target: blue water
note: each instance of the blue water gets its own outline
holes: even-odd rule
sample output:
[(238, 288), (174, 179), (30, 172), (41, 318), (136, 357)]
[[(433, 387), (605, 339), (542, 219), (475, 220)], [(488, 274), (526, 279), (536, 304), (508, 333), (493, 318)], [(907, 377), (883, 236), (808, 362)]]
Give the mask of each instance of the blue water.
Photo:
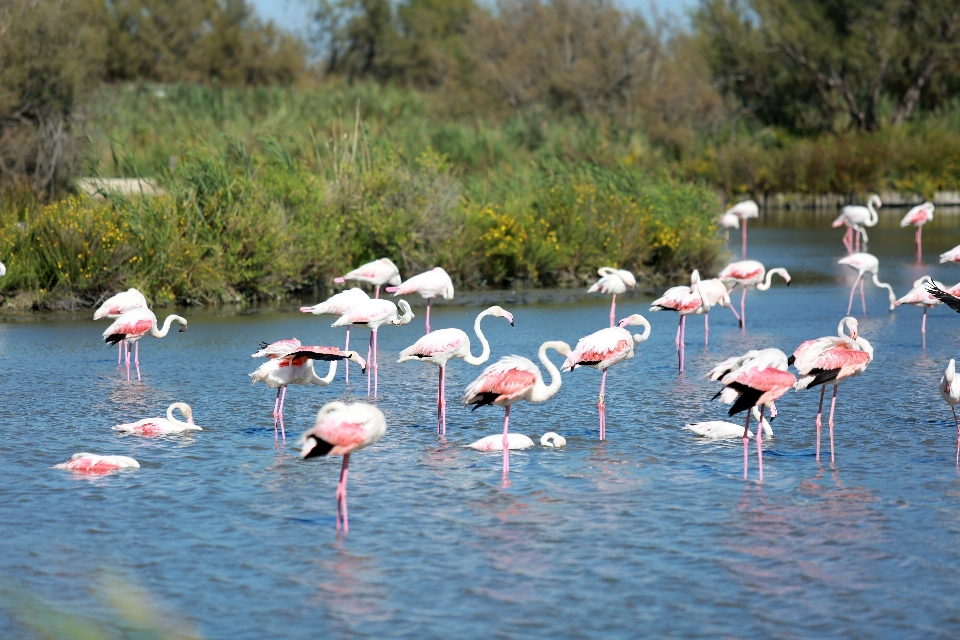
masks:
[[(501, 429), (503, 410), (487, 407), (470, 414), (456, 399), (478, 370), (458, 361), (449, 366), (449, 428), (445, 443), (434, 432), (435, 367), (395, 362), (398, 351), (420, 337), (422, 314), (407, 327), (381, 330), (380, 402), (390, 426), (383, 440), (352, 457), (349, 489), (351, 530), (345, 539), (334, 534), (334, 492), (341, 459), (300, 460), (292, 439), (275, 444), (272, 428), (273, 391), (248, 383), (257, 343), (295, 336), (306, 343), (340, 345), (343, 333), (329, 327), (331, 320), (276, 310), (241, 316), (186, 309), (190, 331), (142, 341), (143, 383), (128, 383), (116, 364), (116, 351), (99, 342), (104, 323), (50, 316), (41, 321), (0, 323), (2, 485), (0, 503), (0, 637), (31, 637), (29, 627), (65, 613), (126, 638), (142, 625), (168, 629), (175, 624), (206, 638), (525, 637), (630, 638), (642, 636), (955, 637), (960, 633), (960, 475), (955, 464), (957, 437), (951, 413), (936, 387), (948, 359), (959, 354), (960, 316), (940, 306), (929, 314), (926, 349), (921, 348), (919, 309), (887, 310), (885, 293), (867, 285), (868, 314), (859, 327), (877, 353), (866, 374), (840, 387), (834, 464), (813, 459), (817, 391), (791, 392), (780, 401), (773, 439), (765, 440), (765, 484), (759, 485), (751, 446), (751, 481), (743, 482), (741, 443), (702, 441), (680, 428), (687, 422), (725, 417), (704, 374), (716, 361), (752, 348), (778, 347), (789, 353), (803, 340), (835, 333), (855, 274), (835, 264), (843, 248), (827, 217), (787, 213), (750, 226), (750, 256), (792, 272), (794, 285), (747, 294), (747, 332), (739, 331), (727, 309), (712, 313), (710, 347), (702, 347), (702, 319), (687, 322), (687, 373), (676, 372), (675, 315), (647, 312), (649, 297), (626, 298), (618, 306), (618, 316), (641, 311), (654, 327), (634, 359), (612, 369), (607, 383), (608, 441), (598, 442), (596, 403), (600, 374), (590, 369), (564, 374), (561, 391), (545, 405), (516, 405), (510, 429), (536, 439), (550, 429), (567, 437), (566, 450), (535, 449), (511, 454), (511, 487), (500, 488), (500, 454), (480, 454), (462, 446)], [(517, 328), (495, 318), (483, 323), (496, 358), (513, 352), (533, 359), (542, 340), (575, 340), (606, 325), (608, 302), (600, 297), (579, 303), (512, 306)], [(936, 254), (960, 243), (960, 218), (944, 211), (925, 233), (926, 267), (914, 266), (912, 231), (896, 227), (897, 212), (885, 213), (869, 247), (881, 260), (880, 276), (901, 295), (925, 272), (951, 285), (960, 278), (960, 266), (935, 264)], [(348, 389), (339, 378), (330, 387), (294, 387), (287, 394), (286, 424), (294, 437), (310, 426), (318, 407), (331, 399), (363, 399), (366, 388), (354, 367)], [(153, 439), (115, 435), (110, 426), (161, 414), (172, 401), (189, 402), (204, 432)], [(142, 468), (103, 477), (86, 477), (50, 468), (78, 451), (131, 455)], [(432, 326), (470, 328), (479, 307), (434, 308)], [(138, 604), (118, 604), (116, 582)], [(43, 605), (27, 611), (24, 599)], [(739, 237), (728, 244), (738, 255)]]

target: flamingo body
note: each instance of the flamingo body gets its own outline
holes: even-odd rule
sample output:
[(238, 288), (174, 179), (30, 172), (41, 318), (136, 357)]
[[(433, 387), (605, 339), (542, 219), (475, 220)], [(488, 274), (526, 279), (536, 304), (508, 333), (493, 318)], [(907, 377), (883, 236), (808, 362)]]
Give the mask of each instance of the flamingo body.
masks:
[(958, 246), (940, 255), (940, 263), (945, 263), (949, 262), (960, 263), (960, 246)]
[(956, 380), (955, 360), (951, 358), (939, 384), (939, 389), (942, 397), (948, 404), (951, 408), (957, 429), (958, 439), (956, 462), (957, 466), (960, 467), (960, 419), (958, 419), (955, 406), (960, 403), (960, 383), (955, 384)]
[(922, 259), (922, 227), (933, 219), (935, 207), (933, 203), (929, 201), (910, 209), (901, 221), (900, 225), (902, 228), (912, 224), (917, 228), (915, 236), (915, 240), (917, 247), (917, 262), (920, 263)]
[(747, 220), (753, 218), (759, 218), (759, 208), (756, 202), (750, 199), (739, 202), (731, 207), (725, 212), (724, 216), (732, 215), (743, 221), (742, 236), (742, 257), (746, 259), (747, 251)]
[(878, 208), (882, 207), (882, 202), (877, 195), (873, 194), (868, 198), (867, 206), (855, 205), (844, 206), (839, 217), (833, 221), (832, 226), (836, 228), (846, 225), (847, 229), (842, 240), (847, 250), (848, 254), (860, 251), (860, 241), (862, 237), (864, 249), (868, 240), (865, 227), (874, 227), (878, 221), (878, 215), (874, 206)]
[(636, 280), (632, 272), (626, 270), (609, 267), (600, 267), (597, 273), (602, 277), (588, 289), (588, 293), (600, 292), (605, 294), (612, 295), (610, 315), (610, 326), (613, 327), (615, 323), (616, 296), (630, 290), (634, 289), (636, 285)]
[[(406, 325), (415, 317), (406, 301), (401, 299), (397, 304), (387, 300), (371, 299), (359, 304), (355, 307), (342, 315), (333, 323), (332, 327), (356, 325), (364, 326), (371, 330), (370, 342), (368, 349), (368, 359), (372, 364), (367, 370), (368, 398), (370, 394), (371, 368), (373, 373), (374, 397), (378, 396), (378, 376), (377, 333), (379, 328), (389, 322), (397, 326)], [(398, 313), (398, 305), (403, 314)]]
[[(682, 428), (690, 431), (698, 436), (710, 439), (730, 439), (743, 438), (744, 426), (725, 421), (706, 421), (695, 423), (687, 424)], [(753, 407), (751, 410), (753, 417), (760, 423), (764, 436), (771, 437), (773, 433), (769, 422), (762, 417), (757, 407)], [(754, 432), (747, 430), (747, 438), (754, 438)]]
[(678, 357), (679, 370), (682, 374), (684, 367), (685, 323), (685, 316), (693, 314), (705, 314), (707, 310), (699, 288), (700, 278), (698, 270), (694, 270), (691, 276), (691, 287), (679, 286), (668, 289), (662, 296), (651, 303), (650, 312), (665, 310), (674, 311), (678, 313), (680, 317), (675, 341)]
[(451, 279), (445, 270), (440, 267), (436, 267), (431, 270), (414, 276), (395, 287), (387, 287), (387, 291), (394, 294), (394, 296), (418, 293), (427, 301), (425, 326), (426, 333), (430, 334), (430, 307), (432, 298), (440, 296), (447, 300), (454, 298), (454, 287)]
[(854, 295), (858, 282), (861, 286), (861, 299), (863, 312), (866, 316), (866, 309), (863, 291), (864, 274), (870, 273), (875, 287), (888, 289), (889, 310), (894, 310), (896, 301), (896, 297), (892, 288), (889, 284), (880, 282), (878, 277), (879, 261), (873, 254), (858, 252), (838, 260), (838, 264), (848, 267), (857, 271), (858, 275), (851, 290), (847, 314), (851, 312)]
[[(500, 434), (494, 434), (480, 439), (466, 446), (479, 451), (503, 451), (503, 436)], [(508, 433), (508, 448), (511, 450), (518, 450), (527, 449), (533, 447), (535, 443), (526, 435), (514, 433)]]
[[(178, 402), (170, 405), (167, 410), (165, 418), (150, 418), (131, 423), (116, 425), (112, 430), (146, 436), (166, 435), (193, 430), (203, 430), (193, 422), (192, 408), (185, 403)], [(176, 419), (173, 414), (174, 410), (179, 410), (187, 420), (183, 421)]]
[(93, 319), (96, 320), (104, 318), (116, 318), (129, 311), (141, 308), (147, 308), (147, 301), (141, 292), (134, 288), (131, 288), (126, 291), (118, 293), (104, 301), (99, 308), (95, 311)]
[(325, 301), (312, 306), (305, 306), (300, 308), (301, 313), (310, 313), (316, 315), (342, 315), (358, 305), (370, 299), (367, 293), (356, 287), (347, 289), (332, 296)]
[(385, 285), (399, 285), (401, 281), (398, 268), (389, 258), (381, 258), (361, 266), (334, 280), (338, 283), (349, 281), (363, 282), (374, 286), (376, 291), (376, 298), (379, 293), (379, 287)]
[(124, 456), (105, 456), (84, 452), (74, 454), (68, 462), (55, 465), (54, 468), (93, 474), (105, 474), (121, 469), (140, 468), (138, 461), (132, 458)]

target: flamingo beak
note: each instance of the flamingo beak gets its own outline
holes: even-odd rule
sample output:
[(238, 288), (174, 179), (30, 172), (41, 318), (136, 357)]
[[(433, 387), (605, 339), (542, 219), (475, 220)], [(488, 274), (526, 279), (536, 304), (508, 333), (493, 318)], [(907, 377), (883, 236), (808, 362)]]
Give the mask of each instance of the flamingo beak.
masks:
[(514, 317), (511, 313), (507, 312), (506, 311), (504, 317), (508, 320), (511, 326), (514, 327)]
[(187, 326), (186, 325), (182, 325), (180, 330), (178, 331), (180, 332), (184, 332), (187, 330)]

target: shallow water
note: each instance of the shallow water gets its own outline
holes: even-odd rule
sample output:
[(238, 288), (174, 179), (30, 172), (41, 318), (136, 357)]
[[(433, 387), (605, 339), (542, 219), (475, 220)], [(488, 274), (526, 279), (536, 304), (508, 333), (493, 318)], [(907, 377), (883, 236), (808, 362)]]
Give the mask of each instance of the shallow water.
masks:
[[(685, 374), (676, 374), (675, 315), (646, 312), (650, 298), (629, 298), (618, 304), (618, 317), (641, 311), (654, 327), (634, 359), (612, 369), (607, 383), (607, 441), (599, 443), (595, 403), (601, 374), (590, 369), (564, 374), (561, 391), (545, 405), (516, 405), (510, 429), (534, 438), (551, 429), (568, 438), (565, 450), (538, 448), (511, 454), (511, 487), (500, 488), (500, 453), (477, 453), (462, 446), (502, 428), (503, 410), (487, 407), (470, 414), (456, 399), (479, 370), (457, 361), (448, 368), (448, 436), (442, 443), (434, 433), (436, 368), (418, 363), (395, 364), (396, 354), (422, 333), (422, 311), (411, 325), (381, 331), (380, 402), (390, 424), (384, 440), (352, 457), (349, 489), (351, 529), (346, 539), (334, 536), (334, 494), (340, 458), (300, 461), (292, 440), (275, 444), (272, 427), (273, 391), (248, 383), (257, 343), (294, 336), (307, 343), (341, 344), (342, 332), (329, 327), (331, 320), (291, 313), (191, 316), (189, 331), (142, 342), (143, 383), (128, 383), (116, 364), (116, 351), (99, 342), (104, 324), (87, 321), (0, 324), (4, 484), (0, 502), (0, 637), (28, 637), (23, 608), (14, 616), (9, 593), (36, 596), (53, 608), (105, 625), (124, 638), (137, 625), (104, 595), (103, 576), (120, 578), (159, 610), (159, 624), (184, 620), (207, 638), (411, 637), (857, 636), (955, 637), (960, 631), (956, 592), (960, 591), (960, 475), (955, 464), (957, 430), (936, 386), (948, 359), (959, 354), (960, 316), (941, 306), (930, 313), (926, 349), (921, 348), (918, 308), (887, 309), (885, 293), (867, 284), (868, 314), (859, 327), (877, 353), (867, 373), (839, 388), (835, 465), (831, 465), (825, 428), (822, 463), (813, 459), (817, 391), (793, 392), (781, 399), (772, 440), (765, 440), (765, 483), (756, 484), (756, 456), (751, 445), (751, 480), (743, 482), (740, 442), (705, 442), (680, 428), (687, 422), (725, 417), (704, 374), (717, 360), (755, 348), (774, 346), (790, 353), (802, 340), (835, 333), (855, 274), (835, 263), (842, 256), (841, 231), (829, 229), (830, 215), (774, 214), (750, 226), (750, 257), (790, 270), (794, 284), (747, 295), (747, 331), (741, 333), (725, 308), (712, 313), (710, 347), (704, 349), (702, 318), (689, 319)], [(605, 325), (609, 303), (599, 297), (579, 304), (514, 306), (516, 329), (494, 317), (483, 322), (495, 358), (514, 352), (534, 359), (542, 340), (575, 340)], [(960, 243), (960, 217), (942, 211), (924, 235), (925, 267), (914, 266), (912, 230), (895, 225), (902, 212), (884, 210), (869, 247), (881, 260), (880, 276), (901, 295), (925, 272), (950, 285), (960, 279), (960, 267), (934, 264), (937, 254)], [(286, 425), (294, 437), (310, 426), (317, 409), (328, 400), (365, 398), (365, 387), (355, 366), (345, 390), (341, 372), (330, 387), (293, 387), (287, 394)], [(175, 400), (190, 402), (203, 432), (154, 440), (114, 434), (111, 425), (160, 414)], [(103, 477), (86, 477), (50, 468), (79, 450), (134, 456), (142, 468)], [(479, 308), (434, 308), (432, 326), (469, 329)], [(739, 255), (738, 234), (728, 244)]]

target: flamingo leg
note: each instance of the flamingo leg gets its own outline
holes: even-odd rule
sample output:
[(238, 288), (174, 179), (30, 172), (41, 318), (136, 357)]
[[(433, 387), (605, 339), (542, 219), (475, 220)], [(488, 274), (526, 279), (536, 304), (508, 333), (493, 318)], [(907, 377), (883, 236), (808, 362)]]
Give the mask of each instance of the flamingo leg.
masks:
[(916, 235), (917, 253), (917, 261), (919, 265), (922, 261), (922, 224), (917, 229)]
[(441, 391), (440, 396), (442, 415), (442, 431), (441, 435), (445, 437), (446, 427), (446, 412), (445, 389), (445, 364), (441, 368)]
[(604, 399), (605, 389), (605, 382), (607, 374), (607, 369), (605, 368), (602, 373), (601, 386), (598, 402), (598, 407), (600, 426), (600, 439), (605, 440), (605, 403)]
[(708, 346), (709, 336), (709, 311), (704, 315), (705, 323), (705, 346)]
[(926, 326), (927, 309), (925, 306), (923, 309), (923, 317), (922, 322), (921, 333), (924, 334), (926, 333), (925, 324)]
[(742, 222), (742, 256), (745, 260), (747, 256), (747, 219), (743, 217)]
[(955, 423), (957, 427), (958, 436), (957, 453), (956, 465), (960, 468), (960, 420), (958, 420), (957, 414), (954, 405), (950, 405), (955, 419)]
[(129, 351), (125, 350), (126, 355), (125, 362), (128, 384), (130, 381), (130, 362)]
[(336, 530), (339, 534), (341, 523), (341, 514), (342, 512), (343, 532), (346, 536), (349, 528), (347, 502), (347, 485), (349, 460), (350, 454), (348, 453), (343, 455), (343, 460), (340, 478), (336, 491), (337, 505), (336, 526)]
[[(350, 330), (350, 326), (347, 324), (346, 335), (345, 351), (349, 351)], [(345, 362), (345, 382), (348, 383), (349, 381), (349, 362), (348, 358)]]
[(685, 338), (685, 320), (686, 316), (681, 316), (680, 323), (680, 333), (679, 356), (679, 361), (680, 365), (679, 370), (681, 374), (684, 370), (684, 360)]
[(283, 417), (283, 412), (285, 401), (285, 396), (287, 388), (286, 386), (283, 386), (280, 400), (279, 415), (279, 421), (281, 432), (282, 439), (285, 440), (285, 431)]
[(751, 411), (749, 409), (746, 413), (745, 430), (742, 438), (744, 449), (744, 480), (747, 480), (748, 476), (748, 435)]
[(427, 298), (426, 309), (426, 333), (430, 334), (430, 316), (431, 298)]
[(859, 229), (855, 230), (854, 242), (855, 252), (860, 252), (861, 247), (862, 233)]
[(441, 433), (442, 396), (443, 392), (443, 364), (439, 368), (438, 386), (437, 405), (437, 432), (439, 436)]
[(756, 441), (759, 472), (759, 483), (762, 484), (763, 480), (762, 442), (762, 425), (763, 421), (764, 405), (760, 405), (760, 419), (757, 428)]
[(741, 315), (739, 320), (741, 328), (745, 330), (745, 302), (746, 288), (745, 286), (742, 287), (741, 304)]
[(378, 395), (378, 340), (377, 336), (378, 334), (375, 330), (373, 333), (373, 351), (374, 383), (374, 399), (377, 399)]
[(124, 349), (124, 342), (121, 340), (118, 344), (118, 366), (122, 365), (121, 364), (122, 356)]
[(381, 285), (376, 285), (375, 288), (375, 299), (377, 299), (379, 298), (380, 286)]
[(370, 339), (368, 347), (367, 372), (367, 380), (368, 384), (367, 397), (370, 398), (371, 385), (371, 381), (372, 369), (374, 365), (372, 361), (373, 345), (374, 338), (375, 332), (371, 329), (370, 335)]
[(848, 306), (847, 315), (849, 315), (851, 311), (852, 307), (853, 298), (855, 294), (857, 285), (861, 281), (863, 274), (859, 272), (856, 280), (851, 291)]
[(847, 226), (846, 231), (842, 239), (842, 241), (849, 255), (853, 252), (852, 239), (853, 231), (852, 227)]
[(503, 444), (503, 486), (509, 486), (509, 442), (508, 435), (509, 421), (510, 405), (505, 406), (505, 419), (504, 424), (502, 446)]
[(139, 360), (139, 340), (135, 344), (135, 363), (137, 372), (138, 382), (141, 381), (141, 377), (139, 365), (140, 365)]
[(835, 384), (833, 394), (831, 405), (831, 410), (829, 420), (830, 437), (831, 449), (831, 463), (835, 462), (834, 461), (834, 439), (833, 435), (834, 417), (835, 408), (837, 391), (837, 387)]
[(610, 325), (611, 327), (615, 326), (615, 320), (616, 298), (615, 292), (612, 297), (611, 309), (610, 312)]
[(816, 460), (819, 461), (820, 445), (820, 434), (822, 423), (821, 417), (822, 413), (822, 409), (825, 391), (825, 385), (821, 385), (821, 393), (820, 400), (816, 422)]
[(865, 317), (867, 314), (865, 303), (864, 292), (864, 284), (865, 280), (861, 279), (860, 284), (860, 294), (862, 306), (862, 310)]
[(281, 387), (277, 387), (277, 395), (275, 400), (275, 404), (273, 412), (274, 423), (275, 439), (278, 439), (278, 435), (279, 433), (278, 428), (279, 406), (281, 391)]
[(678, 322), (678, 326), (676, 335), (675, 340), (675, 345), (678, 350), (679, 350), (680, 342), (680, 322)]

